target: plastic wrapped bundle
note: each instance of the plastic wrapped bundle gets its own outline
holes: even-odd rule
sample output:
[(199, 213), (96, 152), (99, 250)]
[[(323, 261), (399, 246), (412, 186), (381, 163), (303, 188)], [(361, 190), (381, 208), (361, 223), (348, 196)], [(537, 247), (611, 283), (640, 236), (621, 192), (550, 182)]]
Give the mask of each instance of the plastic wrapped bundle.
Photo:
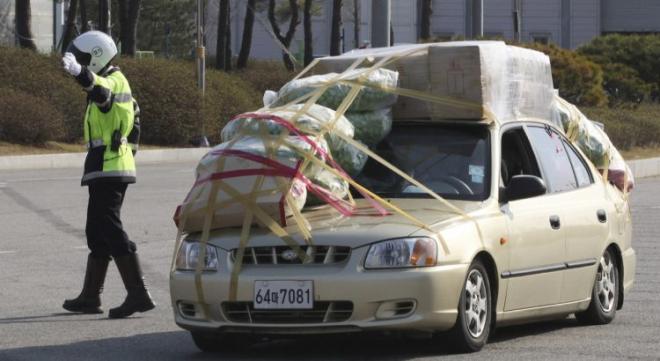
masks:
[[(340, 134), (346, 137), (353, 138), (354, 134), (354, 126), (346, 117), (340, 116), (334, 124), (333, 130), (325, 133), (328, 148), (333, 157), (346, 172), (352, 175), (359, 174), (367, 160), (367, 156), (341, 139)], [(288, 121), (302, 133), (313, 136), (318, 134), (325, 128), (330, 127), (336, 116), (336, 112), (326, 107), (314, 104), (303, 114), (296, 119), (294, 117), (304, 105), (296, 104), (281, 110), (273, 111), (272, 115)], [(283, 132), (290, 132), (281, 123), (271, 119), (259, 119), (246, 117), (232, 120), (223, 128), (221, 135), (223, 141), (229, 141), (239, 134), (256, 136), (260, 134), (259, 126), (266, 126), (266, 132), (271, 135), (277, 135)]]
[[(312, 175), (310, 179), (312, 182), (339, 199), (343, 199), (347, 197), (349, 192), (349, 185), (347, 181), (331, 172), (327, 170), (323, 170)], [(306, 206), (315, 206), (325, 204), (325, 201), (319, 198), (313, 193), (308, 193)]]
[(335, 145), (331, 152), (334, 159), (350, 176), (357, 176), (363, 169), (368, 159), (368, 156), (347, 142), (341, 141)]
[[(241, 226), (248, 208), (240, 201), (240, 197), (253, 197), (252, 203), (274, 219), (279, 220), (284, 226), (287, 217), (293, 214), (294, 210), (300, 211), (305, 204), (307, 197), (306, 185), (299, 176), (300, 158), (297, 148), (312, 152), (311, 146), (296, 137), (288, 137), (282, 145), (273, 151), (272, 158), (268, 154), (267, 148), (262, 139), (251, 137), (245, 137), (233, 143), (223, 143), (213, 148), (199, 163), (196, 170), (196, 181), (183, 203), (177, 210), (175, 218), (185, 232), (195, 232), (203, 229), (209, 203), (213, 204), (211, 229)], [(219, 188), (214, 200), (211, 194), (213, 182), (219, 180), (232, 189), (232, 194)], [(263, 182), (256, 188), (259, 177), (263, 175)], [(181, 217), (182, 213), (186, 214), (185, 223)], [(255, 218), (255, 224), (260, 224)]]
[(393, 121), (391, 108), (382, 109), (368, 112), (356, 112), (346, 113), (346, 118), (355, 126), (355, 133), (354, 138), (364, 143), (370, 147), (374, 147), (384, 139), (391, 131)]
[(607, 178), (621, 190), (631, 190), (634, 184), (634, 178), (631, 171), (620, 154), (607, 135), (602, 129), (589, 119), (574, 105), (556, 95), (552, 121), (563, 130), (566, 135), (587, 157), (602, 174), (607, 170)]
[[(274, 116), (287, 120), (300, 131), (308, 135), (316, 135), (324, 129), (330, 126), (336, 117), (336, 111), (320, 105), (314, 104), (304, 113), (294, 120), (294, 116), (304, 107), (304, 104), (294, 104), (285, 109), (269, 112)], [(275, 121), (267, 119), (258, 119), (248, 117), (244, 118), (238, 118), (231, 121), (224, 127), (221, 133), (221, 137), (223, 142), (231, 140), (241, 131), (245, 134), (258, 135), (260, 131), (259, 128), (260, 124), (265, 124), (268, 134), (275, 135), (287, 131), (283, 125)], [(354, 134), (354, 127), (343, 115), (337, 119), (331, 131), (326, 132), (326, 138), (331, 148), (335, 144), (341, 139), (337, 134), (341, 134), (347, 137), (353, 138)]]
[[(398, 83), (398, 72), (385, 69), (379, 69), (364, 75), (364, 69), (355, 69), (342, 76), (342, 80), (355, 80), (364, 85), (347, 111), (352, 112), (369, 111), (391, 107), (397, 101), (397, 96), (379, 88), (396, 88)], [(312, 92), (338, 76), (337, 72), (321, 75), (317, 75), (294, 80), (284, 85), (278, 93), (278, 99), (275, 105), (284, 105)], [(326, 90), (316, 103), (336, 110), (351, 90), (351, 85), (337, 82)]]

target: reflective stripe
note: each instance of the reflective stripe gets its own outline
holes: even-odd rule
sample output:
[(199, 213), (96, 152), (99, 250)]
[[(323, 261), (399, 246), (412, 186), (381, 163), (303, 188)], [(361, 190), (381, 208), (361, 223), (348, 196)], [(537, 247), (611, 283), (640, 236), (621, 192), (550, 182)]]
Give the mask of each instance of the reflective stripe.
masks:
[(136, 178), (136, 171), (130, 171), (96, 171), (85, 174), (82, 178), (82, 182), (84, 183), (93, 179), (101, 178), (116, 177), (129, 177)]
[(87, 146), (88, 150), (89, 148), (93, 148), (105, 145), (103, 140), (102, 139), (98, 139), (96, 140), (92, 140), (88, 142)]
[(117, 93), (115, 94), (114, 95), (114, 101), (117, 102), (132, 102), (133, 98), (131, 93)]

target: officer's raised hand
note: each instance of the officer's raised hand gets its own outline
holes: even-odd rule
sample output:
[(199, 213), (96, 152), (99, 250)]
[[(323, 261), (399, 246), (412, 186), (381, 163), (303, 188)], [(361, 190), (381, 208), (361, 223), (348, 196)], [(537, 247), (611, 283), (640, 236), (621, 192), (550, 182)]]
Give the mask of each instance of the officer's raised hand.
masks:
[(77, 76), (81, 73), (82, 67), (78, 62), (73, 54), (69, 52), (66, 52), (62, 58), (62, 62), (64, 70), (73, 76)]

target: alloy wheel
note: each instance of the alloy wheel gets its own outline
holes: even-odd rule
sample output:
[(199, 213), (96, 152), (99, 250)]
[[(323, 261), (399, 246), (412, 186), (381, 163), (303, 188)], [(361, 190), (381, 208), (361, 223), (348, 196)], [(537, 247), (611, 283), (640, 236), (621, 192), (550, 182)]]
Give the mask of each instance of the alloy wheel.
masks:
[(597, 289), (596, 291), (601, 309), (605, 312), (610, 312), (614, 306), (616, 287), (616, 280), (615, 267), (609, 253), (605, 253), (601, 258), (597, 275)]
[(464, 319), (469, 333), (474, 338), (480, 337), (486, 326), (488, 310), (488, 296), (483, 276), (479, 270), (473, 269), (469, 274), (466, 281), (465, 290), (465, 307), (464, 311), (465, 315)]

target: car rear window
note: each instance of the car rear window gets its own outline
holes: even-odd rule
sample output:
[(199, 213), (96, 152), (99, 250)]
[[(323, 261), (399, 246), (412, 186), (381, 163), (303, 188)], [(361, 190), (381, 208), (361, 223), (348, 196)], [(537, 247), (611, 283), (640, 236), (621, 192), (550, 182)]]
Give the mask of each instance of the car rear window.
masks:
[[(490, 191), (490, 147), (488, 127), (481, 125), (460, 125), (438, 124), (396, 123), (390, 134), (375, 149), (376, 153), (412, 177), (443, 197), (450, 199), (471, 200), (482, 200), (488, 198)], [(411, 198), (430, 197), (425, 191), (405, 180), (373, 159), (369, 159), (362, 173), (357, 177), (357, 181), (379, 195), (391, 198)]]

